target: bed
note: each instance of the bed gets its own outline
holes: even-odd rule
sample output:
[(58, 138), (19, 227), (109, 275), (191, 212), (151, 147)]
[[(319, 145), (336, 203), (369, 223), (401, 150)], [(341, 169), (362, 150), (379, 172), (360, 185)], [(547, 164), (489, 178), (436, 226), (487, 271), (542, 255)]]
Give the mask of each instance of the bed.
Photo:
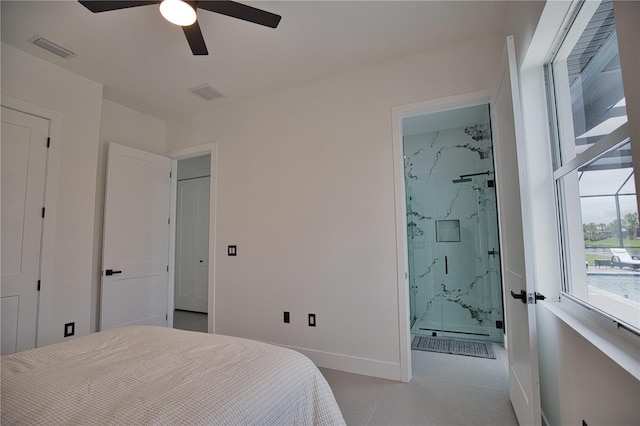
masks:
[(114, 329), (2, 357), (1, 364), (1, 421), (2, 425), (17, 424), (167, 424), (274, 425), (297, 424), (336, 425), (345, 424), (333, 394), (324, 377), (308, 358), (292, 350), (250, 340), (150, 326), (133, 326)]

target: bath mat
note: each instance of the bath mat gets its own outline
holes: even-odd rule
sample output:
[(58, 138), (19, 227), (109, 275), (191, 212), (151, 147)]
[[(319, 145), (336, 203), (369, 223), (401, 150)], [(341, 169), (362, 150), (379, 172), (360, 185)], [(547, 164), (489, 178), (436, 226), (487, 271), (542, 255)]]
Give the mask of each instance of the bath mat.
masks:
[(413, 339), (412, 344), (412, 350), (418, 350), (435, 352), (484, 358), (493, 359), (497, 359), (491, 342), (467, 340), (445, 337), (438, 337), (420, 336), (416, 335)]

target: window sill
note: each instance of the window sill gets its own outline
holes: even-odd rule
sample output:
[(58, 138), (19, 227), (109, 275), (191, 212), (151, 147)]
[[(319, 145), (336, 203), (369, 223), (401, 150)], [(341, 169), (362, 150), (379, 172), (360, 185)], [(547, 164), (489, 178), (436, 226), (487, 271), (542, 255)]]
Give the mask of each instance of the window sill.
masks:
[(640, 380), (640, 338), (627, 330), (618, 328), (613, 321), (607, 320), (566, 298), (562, 297), (560, 302), (545, 301), (537, 303), (550, 312), (610, 358), (638, 380)]

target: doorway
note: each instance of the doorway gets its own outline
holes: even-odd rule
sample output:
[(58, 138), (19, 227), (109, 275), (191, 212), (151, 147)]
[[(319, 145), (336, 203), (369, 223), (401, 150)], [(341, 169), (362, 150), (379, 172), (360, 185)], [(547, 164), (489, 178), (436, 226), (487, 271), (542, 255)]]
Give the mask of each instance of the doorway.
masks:
[(176, 230), (174, 304), (173, 327), (186, 330), (207, 332), (208, 324), (209, 250), (209, 231), (210, 213), (211, 155), (205, 155), (186, 159), (178, 160), (177, 167)]
[(504, 325), (495, 178), (489, 104), (485, 104), (402, 118), (406, 209), (410, 328), (413, 335), (438, 336), (490, 341), (501, 343), (504, 338)]

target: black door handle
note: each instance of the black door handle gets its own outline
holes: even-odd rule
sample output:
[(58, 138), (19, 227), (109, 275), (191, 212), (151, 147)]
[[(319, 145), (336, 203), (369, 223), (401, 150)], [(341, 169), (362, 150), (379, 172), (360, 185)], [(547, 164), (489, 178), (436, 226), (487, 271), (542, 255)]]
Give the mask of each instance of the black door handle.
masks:
[(512, 289), (510, 292), (512, 297), (515, 299), (519, 299), (520, 300), (524, 303), (526, 303), (526, 292), (523, 290), (520, 291), (520, 294), (514, 293), (514, 291)]
[(115, 274), (119, 274), (123, 272), (120, 270), (116, 270), (108, 269), (105, 271), (105, 275), (108, 276), (110, 276)]
[(527, 299), (527, 294), (524, 290), (520, 290), (520, 294), (515, 293), (512, 291), (510, 291), (511, 295), (514, 299), (518, 299), (522, 301), (522, 303), (537, 303), (538, 300), (545, 300), (546, 298), (545, 296), (537, 292), (531, 294), (533, 295), (533, 296), (529, 302)]

